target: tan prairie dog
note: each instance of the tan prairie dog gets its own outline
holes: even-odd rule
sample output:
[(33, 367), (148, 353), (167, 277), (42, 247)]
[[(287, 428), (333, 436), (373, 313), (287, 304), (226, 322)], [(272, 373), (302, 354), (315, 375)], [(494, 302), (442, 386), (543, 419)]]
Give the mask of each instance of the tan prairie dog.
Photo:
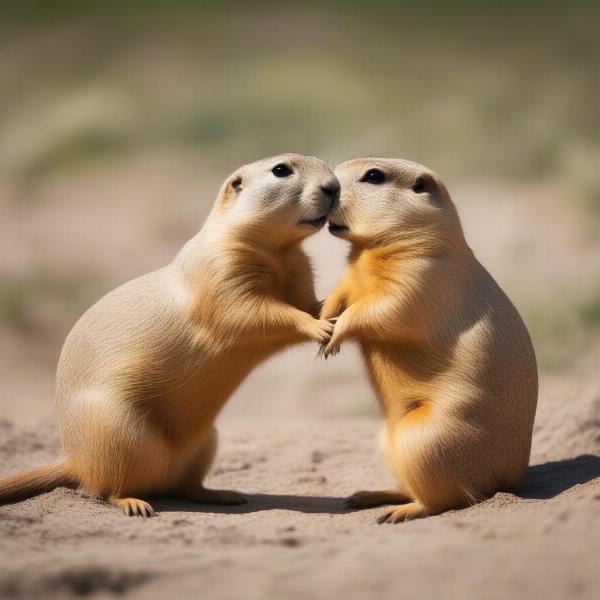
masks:
[(334, 325), (311, 315), (319, 312), (309, 260), (300, 246), (303, 239), (321, 229), (340, 186), (331, 170), (319, 159), (289, 153), (246, 165), (231, 175), (223, 184), (213, 209), (199, 233), (188, 242), (168, 266), (127, 283), (107, 295), (84, 314), (69, 335), (62, 350), (57, 375), (57, 410), (63, 446), (67, 456), (65, 464), (38, 469), (0, 481), (0, 501), (12, 501), (53, 489), (59, 485), (78, 486), (117, 505), (128, 515), (154, 515), (153, 507), (141, 498), (162, 494), (210, 504), (240, 504), (246, 499), (235, 491), (207, 489), (202, 483), (217, 450), (217, 434), (213, 423), (222, 406), (246, 375), (264, 359), (289, 345), (309, 340), (328, 341)]
[(335, 170), (343, 190), (329, 217), (330, 232), (351, 242), (348, 275), (326, 301), (320, 318), (338, 317), (332, 338), (324, 348), (325, 356), (337, 353), (343, 341), (358, 340), (368, 371), (386, 420), (381, 440), (398, 483), (394, 490), (356, 493), (347, 500), (348, 506), (360, 508), (388, 504), (401, 505), (383, 513), (379, 521), (393, 523), (466, 506), (500, 491), (519, 487), (528, 465), (537, 396), (537, 372), (535, 354), (526, 328), (514, 306), (467, 246), (454, 204), (439, 177), (426, 167), (402, 159), (364, 158), (345, 162)]

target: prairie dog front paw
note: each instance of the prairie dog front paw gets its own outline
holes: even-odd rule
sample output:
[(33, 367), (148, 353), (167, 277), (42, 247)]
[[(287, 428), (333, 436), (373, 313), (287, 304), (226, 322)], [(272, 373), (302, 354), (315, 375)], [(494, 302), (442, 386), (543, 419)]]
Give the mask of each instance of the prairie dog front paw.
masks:
[(310, 339), (322, 343), (327, 343), (331, 338), (334, 328), (334, 323), (329, 320), (321, 319), (311, 319), (310, 322), (303, 325), (301, 331)]

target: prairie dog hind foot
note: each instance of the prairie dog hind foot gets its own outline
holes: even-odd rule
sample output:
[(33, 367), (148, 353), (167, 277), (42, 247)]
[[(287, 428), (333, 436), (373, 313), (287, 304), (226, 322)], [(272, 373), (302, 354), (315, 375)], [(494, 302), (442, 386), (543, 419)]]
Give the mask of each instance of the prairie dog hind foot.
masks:
[(419, 502), (412, 502), (397, 508), (383, 512), (377, 520), (377, 524), (383, 524), (385, 523), (394, 524), (409, 520), (426, 517), (430, 514)]
[(111, 497), (107, 499), (109, 503), (119, 507), (126, 516), (140, 516), (144, 518), (153, 517), (157, 515), (153, 507), (148, 503), (140, 499), (134, 498), (127, 498)]

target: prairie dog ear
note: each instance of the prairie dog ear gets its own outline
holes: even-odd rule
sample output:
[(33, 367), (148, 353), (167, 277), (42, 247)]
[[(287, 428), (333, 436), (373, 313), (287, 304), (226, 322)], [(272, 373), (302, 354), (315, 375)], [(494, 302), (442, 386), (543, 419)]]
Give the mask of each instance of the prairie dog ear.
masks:
[(236, 193), (239, 193), (243, 188), (243, 179), (241, 175), (237, 174), (237, 175), (233, 176), (229, 183), (229, 187)]
[(219, 204), (224, 208), (228, 208), (235, 198), (243, 189), (243, 177), (239, 174), (234, 174), (224, 183), (221, 189)]
[(429, 193), (430, 194), (436, 194), (438, 191), (438, 187), (437, 183), (433, 177), (427, 173), (423, 173), (416, 178), (411, 188), (414, 193), (419, 194)]

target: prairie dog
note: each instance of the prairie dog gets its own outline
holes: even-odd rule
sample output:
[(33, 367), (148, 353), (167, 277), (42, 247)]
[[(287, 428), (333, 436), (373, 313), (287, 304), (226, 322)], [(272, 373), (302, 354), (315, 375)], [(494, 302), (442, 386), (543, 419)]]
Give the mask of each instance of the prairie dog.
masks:
[(206, 503), (239, 504), (246, 499), (235, 491), (207, 489), (202, 484), (217, 449), (217, 435), (213, 423), (224, 403), (249, 372), (263, 360), (286, 346), (308, 340), (327, 341), (334, 325), (314, 317), (319, 312), (309, 260), (300, 246), (303, 239), (320, 230), (340, 187), (332, 171), (320, 159), (287, 153), (241, 167), (227, 178), (201, 231), (184, 246), (170, 265), (129, 282), (108, 294), (82, 316), (65, 341), (57, 371), (57, 411), (66, 462), (60, 466), (46, 467), (0, 481), (0, 501), (21, 499), (63, 485), (79, 486), (121, 508), (127, 515), (154, 515), (152, 506), (141, 499), (158, 493)]
[(323, 320), (338, 317), (332, 337), (323, 348), (325, 356), (336, 354), (344, 340), (358, 340), (369, 375), (385, 417), (381, 440), (398, 484), (396, 489), (376, 492), (358, 492), (346, 500), (349, 506), (358, 508), (388, 504), (401, 505), (383, 513), (378, 521), (394, 523), (468, 505), (502, 490), (518, 488), (527, 469), (537, 400), (537, 366), (529, 334), (515, 307), (480, 263), (466, 243), (456, 209), (438, 175), (421, 165), (400, 159), (364, 158), (344, 162), (335, 171), (343, 189), (329, 216), (329, 232), (351, 242), (348, 274), (327, 300), (320, 315)]

